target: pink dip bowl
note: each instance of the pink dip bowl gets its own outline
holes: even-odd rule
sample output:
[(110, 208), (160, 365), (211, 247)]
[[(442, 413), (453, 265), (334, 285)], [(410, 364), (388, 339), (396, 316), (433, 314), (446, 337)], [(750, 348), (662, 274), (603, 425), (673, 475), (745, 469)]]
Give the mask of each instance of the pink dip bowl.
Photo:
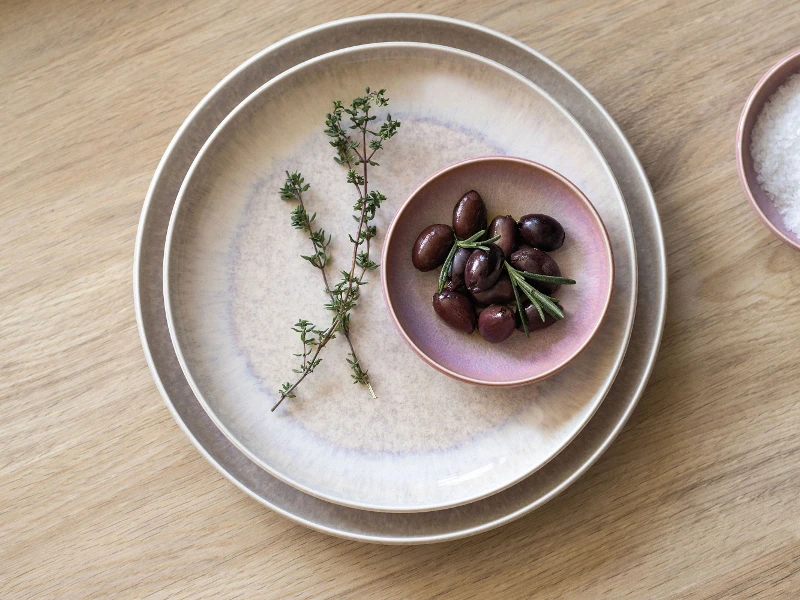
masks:
[(754, 163), (750, 150), (753, 130), (758, 117), (767, 101), (788, 77), (800, 71), (800, 48), (781, 60), (764, 75), (752, 91), (745, 105), (739, 121), (736, 143), (737, 166), (740, 181), (752, 207), (760, 218), (777, 237), (796, 250), (800, 250), (800, 238), (787, 229), (780, 214), (758, 183)]
[[(563, 176), (540, 164), (525, 159), (508, 157), (486, 157), (466, 160), (448, 167), (429, 178), (414, 191), (397, 212), (386, 234), (381, 265), (381, 277), (385, 300), (391, 316), (402, 337), (425, 362), (445, 374), (469, 383), (500, 387), (518, 386), (541, 380), (561, 370), (589, 344), (605, 317), (611, 298), (614, 276), (613, 255), (607, 231), (596, 210), (583, 193)], [(453, 206), (463, 194), (473, 189), (479, 192), (487, 205), (489, 221), (496, 216), (509, 214), (516, 218), (532, 213), (544, 213), (555, 217), (564, 227), (567, 238), (562, 248), (551, 253), (565, 277), (576, 279), (577, 285), (562, 286), (557, 295), (565, 312), (565, 319), (544, 330), (532, 332), (530, 339), (518, 332), (500, 344), (488, 343), (476, 332), (469, 336), (451, 329), (437, 317), (431, 305), (439, 270), (424, 273), (416, 270), (411, 263), (412, 248), (419, 233), (427, 226), (436, 223), (451, 224)]]

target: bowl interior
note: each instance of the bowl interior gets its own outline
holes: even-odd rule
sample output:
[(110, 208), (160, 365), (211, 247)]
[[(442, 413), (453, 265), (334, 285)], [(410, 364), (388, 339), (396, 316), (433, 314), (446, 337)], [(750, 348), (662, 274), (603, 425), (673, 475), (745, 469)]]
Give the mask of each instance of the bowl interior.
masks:
[[(611, 248), (605, 227), (592, 205), (576, 187), (560, 175), (534, 162), (515, 158), (491, 157), (466, 161), (444, 169), (422, 184), (409, 198), (397, 214), (387, 235), (382, 266), (382, 278), (387, 304), (403, 337), (424, 360), (442, 372), (467, 382), (498, 386), (517, 385), (542, 379), (558, 371), (584, 349), (604, 319), (612, 292), (614, 271)], [(477, 333), (466, 335), (449, 328), (432, 310), (432, 297), (436, 290), (438, 270), (425, 273), (416, 270), (411, 263), (411, 250), (420, 231), (433, 223), (451, 223), (453, 207), (462, 194), (473, 189), (479, 192), (487, 205), (489, 219), (508, 214), (517, 219), (529, 213), (547, 213), (561, 222), (566, 232), (566, 240), (562, 248), (550, 254), (558, 263), (564, 276), (576, 279), (577, 285), (562, 286), (557, 295), (565, 312), (565, 319), (546, 329), (532, 333), (530, 338), (517, 333), (501, 344), (489, 344)]]
[(800, 71), (800, 49), (778, 63), (763, 77), (751, 94), (743, 112), (739, 127), (737, 145), (740, 179), (753, 207), (770, 229), (781, 239), (796, 249), (800, 249), (800, 237), (787, 228), (781, 215), (758, 182), (754, 163), (751, 152), (752, 133), (759, 115), (767, 101), (788, 78)]

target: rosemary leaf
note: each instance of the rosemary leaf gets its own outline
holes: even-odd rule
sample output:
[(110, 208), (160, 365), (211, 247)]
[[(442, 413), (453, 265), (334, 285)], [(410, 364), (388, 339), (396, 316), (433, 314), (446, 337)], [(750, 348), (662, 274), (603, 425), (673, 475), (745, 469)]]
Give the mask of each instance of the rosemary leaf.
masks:
[(554, 299), (544, 294), (533, 288), (533, 295), (541, 304), (543, 308), (559, 321), (564, 318), (563, 312)]
[[(517, 287), (514, 283), (514, 279), (509, 270), (509, 275), (511, 279), (512, 283), (512, 288), (516, 302), (519, 316), (520, 317), (524, 332), (526, 337), (530, 337), (530, 334), (525, 313), (519, 295)], [(506, 264), (507, 271), (511, 265)]]
[(456, 252), (458, 248), (458, 244), (454, 243), (447, 256), (440, 272), (439, 280), (438, 284), (437, 293), (441, 293), (445, 284)]
[(575, 280), (567, 278), (527, 272), (525, 271), (518, 271), (525, 278), (548, 283), (570, 285), (576, 284)]

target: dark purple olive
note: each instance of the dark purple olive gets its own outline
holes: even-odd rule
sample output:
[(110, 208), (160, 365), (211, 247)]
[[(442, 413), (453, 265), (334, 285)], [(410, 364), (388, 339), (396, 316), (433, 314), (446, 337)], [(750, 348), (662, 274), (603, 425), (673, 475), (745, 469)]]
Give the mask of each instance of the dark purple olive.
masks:
[(522, 237), (527, 243), (534, 247), (544, 251), (552, 251), (558, 249), (563, 245), (565, 237), (565, 233), (561, 224), (554, 218), (544, 214), (530, 214), (522, 217), (519, 221), (519, 230)]
[(478, 328), (479, 332), (484, 339), (491, 343), (498, 343), (504, 341), (514, 332), (515, 326), (515, 317), (513, 311), (504, 305), (493, 304), (482, 311), (478, 320)]
[(464, 285), (465, 282), (464, 275), (466, 264), (474, 249), (459, 248), (454, 255), (449, 274), (451, 286), (450, 289), (457, 289)]
[(495, 217), (489, 226), (487, 237), (491, 238), (497, 235), (502, 237), (495, 242), (503, 251), (505, 257), (508, 258), (518, 248), (520, 241), (520, 236), (517, 222), (509, 215), (505, 216), (499, 216)]
[[(523, 246), (511, 255), (510, 263), (516, 269), (533, 273), (561, 277), (561, 272), (555, 260), (544, 252), (538, 249)], [(551, 295), (558, 291), (561, 285), (532, 280), (528, 280), (533, 286), (544, 294)]]
[(489, 251), (479, 250), (475, 250), (469, 258), (466, 264), (464, 273), (465, 283), (469, 291), (473, 293), (486, 290), (493, 286), (497, 281), (502, 273), (504, 264), (504, 259), (502, 250), (495, 244), (488, 244)]
[(485, 205), (481, 197), (476, 191), (473, 190), (466, 193), (458, 202), (454, 207), (453, 216), (453, 229), (457, 238), (462, 240), (468, 238), (482, 230), (487, 229), (487, 213)]
[[(546, 320), (542, 321), (538, 311), (533, 304), (528, 303), (524, 308), (524, 318), (526, 318), (529, 331), (535, 331), (547, 328), (558, 321), (553, 316), (544, 311), (545, 319)], [(516, 328), (522, 332), (524, 331), (520, 315), (517, 315), (516, 322)]]
[(455, 241), (453, 229), (447, 225), (441, 224), (435, 224), (424, 229), (418, 237), (412, 250), (412, 263), (420, 271), (430, 271), (443, 264)]
[(504, 272), (494, 285), (488, 289), (484, 291), (475, 292), (471, 294), (473, 298), (477, 303), (485, 305), (496, 304), (500, 304), (510, 302), (515, 299), (511, 282), (509, 276)]
[(437, 315), (451, 327), (459, 331), (470, 334), (476, 329), (477, 316), (476, 311), (471, 302), (465, 295), (454, 291), (445, 290), (433, 296), (433, 307)]

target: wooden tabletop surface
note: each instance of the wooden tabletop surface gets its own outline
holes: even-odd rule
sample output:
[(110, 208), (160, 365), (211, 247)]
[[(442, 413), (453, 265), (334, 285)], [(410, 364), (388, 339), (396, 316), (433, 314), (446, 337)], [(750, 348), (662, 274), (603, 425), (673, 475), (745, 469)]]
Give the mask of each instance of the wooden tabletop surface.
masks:
[[(799, 43), (797, 2), (665, 1), (634, 3), (589, 0), (536, 3), (485, 0), (236, 2), (11, 0), (0, 3), (0, 556), (0, 597), (6, 598), (569, 598), (798, 598), (800, 587), (800, 255), (775, 239), (751, 212), (738, 185), (733, 141), (739, 113), (749, 91), (767, 68)], [(596, 95), (626, 133), (650, 177), (663, 223), (669, 260), (670, 300), (664, 341), (651, 382), (629, 424), (602, 459), (567, 492), (543, 508), (505, 527), (462, 541), (422, 547), (385, 547), (335, 539), (291, 523), (246, 497), (202, 458), (172, 419), (149, 374), (136, 329), (132, 296), (132, 258), (138, 218), (153, 170), (179, 125), (208, 90), (243, 60), (290, 33), (330, 20), (363, 12), (424, 11), (473, 21), (520, 39), (562, 65)]]

